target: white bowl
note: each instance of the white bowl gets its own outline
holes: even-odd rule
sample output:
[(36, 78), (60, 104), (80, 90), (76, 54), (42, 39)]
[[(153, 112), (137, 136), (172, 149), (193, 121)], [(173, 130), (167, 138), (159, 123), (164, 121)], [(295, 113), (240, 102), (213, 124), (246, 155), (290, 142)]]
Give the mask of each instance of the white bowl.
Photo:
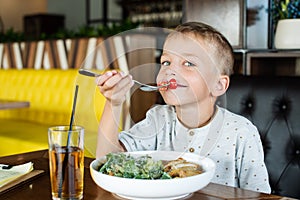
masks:
[(180, 157), (184, 158), (185, 160), (199, 164), (205, 171), (201, 174), (184, 178), (157, 180), (150, 180), (136, 179), (122, 178), (108, 175), (101, 173), (97, 170), (101, 164), (105, 163), (106, 157), (103, 157), (97, 160), (92, 161), (90, 165), (90, 170), (92, 178), (98, 186), (110, 192), (123, 198), (132, 199), (175, 199), (182, 198), (188, 196), (194, 192), (203, 188), (208, 185), (212, 178), (214, 174), (215, 170), (215, 163), (211, 159), (194, 154), (190, 153), (186, 153), (170, 151), (140, 151), (136, 152), (128, 152), (125, 154), (129, 154), (135, 157), (138, 157), (144, 155), (149, 155), (155, 160), (174, 160)]

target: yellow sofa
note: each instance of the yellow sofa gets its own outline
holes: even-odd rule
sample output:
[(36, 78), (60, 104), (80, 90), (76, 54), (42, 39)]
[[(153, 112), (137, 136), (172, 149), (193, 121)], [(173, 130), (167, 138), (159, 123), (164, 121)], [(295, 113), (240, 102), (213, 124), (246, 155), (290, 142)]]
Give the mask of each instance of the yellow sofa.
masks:
[(83, 76), (78, 74), (78, 70), (73, 69), (65, 70), (60, 70), (56, 69), (46, 70), (22, 69), (23, 70), (9, 69), (8, 70), (0, 69), (0, 100), (24, 100), (30, 102), (30, 108), (0, 110), (0, 139), (1, 145), (0, 152), (0, 156), (8, 155), (48, 148), (48, 144), (47, 135), (48, 127), (56, 125), (69, 125), (71, 116), (72, 106), (75, 90), (75, 85), (79, 86), (74, 120), (74, 124), (83, 126), (85, 129), (85, 155), (92, 157), (95, 155), (97, 131), (98, 124), (103, 108), (106, 99), (100, 94), (96, 86), (93, 78)]

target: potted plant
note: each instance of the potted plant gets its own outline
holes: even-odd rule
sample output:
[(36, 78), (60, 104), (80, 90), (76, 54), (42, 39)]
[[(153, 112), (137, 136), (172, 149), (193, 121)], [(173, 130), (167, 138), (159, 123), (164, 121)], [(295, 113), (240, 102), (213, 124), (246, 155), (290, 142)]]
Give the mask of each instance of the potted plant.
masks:
[(274, 25), (275, 25), (275, 38), (274, 43), (276, 48), (285, 49), (300, 49), (300, 36), (299, 38), (300, 30), (300, 0), (272, 0), (271, 9), (271, 13)]

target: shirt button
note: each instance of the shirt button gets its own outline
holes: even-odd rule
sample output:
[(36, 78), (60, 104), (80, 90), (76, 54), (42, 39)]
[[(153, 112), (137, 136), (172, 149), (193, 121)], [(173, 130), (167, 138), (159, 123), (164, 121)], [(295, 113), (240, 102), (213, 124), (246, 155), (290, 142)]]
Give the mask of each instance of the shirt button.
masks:
[(193, 136), (195, 133), (192, 131), (190, 131), (189, 134), (191, 136)]
[(190, 148), (189, 151), (192, 153), (195, 151), (194, 148)]

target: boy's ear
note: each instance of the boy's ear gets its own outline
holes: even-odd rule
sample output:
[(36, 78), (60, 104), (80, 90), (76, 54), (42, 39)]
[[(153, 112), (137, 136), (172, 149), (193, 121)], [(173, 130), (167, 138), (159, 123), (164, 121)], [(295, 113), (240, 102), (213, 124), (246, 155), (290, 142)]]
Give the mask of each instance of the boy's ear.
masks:
[(219, 79), (216, 83), (214, 88), (212, 92), (212, 95), (216, 97), (223, 95), (227, 90), (229, 86), (230, 79), (229, 76), (225, 75), (221, 75), (219, 78)]

